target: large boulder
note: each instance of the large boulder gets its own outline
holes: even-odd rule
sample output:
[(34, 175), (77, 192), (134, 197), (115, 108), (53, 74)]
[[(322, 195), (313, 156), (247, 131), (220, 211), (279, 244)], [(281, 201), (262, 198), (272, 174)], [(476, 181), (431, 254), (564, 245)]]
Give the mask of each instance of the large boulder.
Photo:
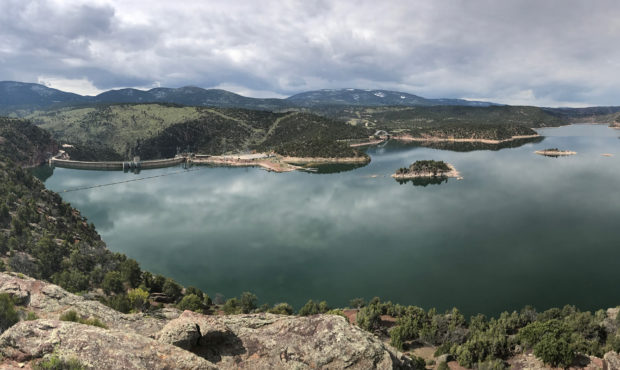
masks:
[[(320, 315), (301, 317), (266, 314), (235, 315), (227, 316), (208, 316), (186, 311), (180, 317), (168, 323), (155, 337), (166, 343), (177, 343), (223, 368), (280, 369), (338, 368), (361, 369), (389, 369), (409, 366), (408, 359), (383, 344), (378, 338), (349, 323), (345, 318), (335, 315)], [(199, 339), (193, 328), (200, 333)]]
[(159, 342), (131, 331), (110, 330), (77, 323), (54, 320), (22, 321), (9, 329), (0, 336), (0, 353), (3, 358), (3, 365), (8, 365), (33, 361), (54, 355), (67, 360), (73, 357), (86, 367), (100, 369), (215, 369), (213, 365), (206, 360), (189, 352), (168, 344)]
[(172, 308), (159, 313), (159, 317), (147, 316), (143, 314), (123, 314), (94, 300), (88, 300), (83, 297), (70, 293), (58, 286), (21, 275), (0, 273), (0, 293), (7, 293), (16, 299), (17, 304), (24, 306), (27, 310), (35, 312), (40, 318), (57, 319), (66, 311), (73, 310), (82, 316), (97, 318), (111, 328), (134, 331), (147, 336), (153, 335), (163, 327), (169, 319), (178, 317), (180, 311)]

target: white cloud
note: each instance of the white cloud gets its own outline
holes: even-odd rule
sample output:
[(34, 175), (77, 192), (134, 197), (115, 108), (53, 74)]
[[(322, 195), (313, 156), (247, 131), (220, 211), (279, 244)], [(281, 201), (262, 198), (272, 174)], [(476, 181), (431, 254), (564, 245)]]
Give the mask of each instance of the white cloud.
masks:
[(56, 77), (42, 76), (38, 76), (37, 83), (44, 85), (48, 87), (53, 88), (64, 91), (73, 92), (82, 95), (89, 95), (93, 96), (104, 92), (104, 90), (99, 89), (94, 86), (93, 83), (85, 78), (79, 79), (69, 79)]
[[(542, 2), (532, 0), (496, 1), (487, 0), (409, 1), (303, 1), (299, 0), (250, 2), (241, 0), (219, 1), (128, 1), (112, 0), (84, 1), (7, 0), (0, 16), (0, 79), (35, 81), (42, 75), (71, 80), (87, 79), (98, 89), (152, 85), (156, 82), (169, 87), (192, 85), (204, 87), (231, 86), (244, 95), (256, 93), (262, 96), (284, 96), (310, 89), (352, 87), (399, 90), (429, 97), (468, 97), (479, 100), (485, 98), (499, 102), (550, 105), (618, 104), (620, 76), (616, 73), (620, 59), (620, 50), (614, 47), (620, 37), (620, 3), (610, 0), (593, 2), (553, 0)], [(529, 98), (522, 95), (531, 90)]]

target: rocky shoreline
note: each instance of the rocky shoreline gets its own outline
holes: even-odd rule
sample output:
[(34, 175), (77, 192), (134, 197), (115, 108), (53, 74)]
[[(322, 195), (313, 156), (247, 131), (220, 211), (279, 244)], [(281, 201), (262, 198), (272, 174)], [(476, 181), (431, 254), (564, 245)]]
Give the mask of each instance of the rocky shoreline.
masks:
[(409, 142), (443, 142), (466, 143), (474, 143), (495, 144), (499, 144), (516, 140), (534, 138), (540, 137), (539, 133), (534, 135), (521, 135), (513, 136), (507, 139), (496, 140), (494, 139), (470, 138), (456, 138), (450, 137), (446, 138), (442, 137), (434, 137), (430, 136), (426, 137), (415, 137), (408, 135), (393, 136), (392, 139), (400, 141)]

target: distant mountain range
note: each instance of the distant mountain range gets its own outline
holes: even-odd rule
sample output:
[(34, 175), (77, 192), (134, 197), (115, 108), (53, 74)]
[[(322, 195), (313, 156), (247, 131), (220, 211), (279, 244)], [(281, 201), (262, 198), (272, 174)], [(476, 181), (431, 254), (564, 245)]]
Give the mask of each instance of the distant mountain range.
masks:
[(459, 99), (429, 99), (407, 93), (383, 90), (339, 89), (320, 90), (300, 93), (285, 99), (266, 99), (246, 97), (225, 90), (213, 89), (204, 89), (196, 87), (166, 88), (155, 88), (147, 91), (129, 88), (125, 89), (107, 91), (96, 96), (84, 96), (55, 89), (39, 84), (8, 81), (0, 81), (0, 110), (35, 109), (48, 108), (54, 106), (107, 103), (168, 103), (192, 106), (208, 106), (227, 107), (268, 110), (278, 110), (292, 108), (310, 108), (322, 106), (344, 105), (353, 106), (431, 106), (446, 105), (469, 106), (489, 106), (497, 104), (487, 102), (471, 101)]

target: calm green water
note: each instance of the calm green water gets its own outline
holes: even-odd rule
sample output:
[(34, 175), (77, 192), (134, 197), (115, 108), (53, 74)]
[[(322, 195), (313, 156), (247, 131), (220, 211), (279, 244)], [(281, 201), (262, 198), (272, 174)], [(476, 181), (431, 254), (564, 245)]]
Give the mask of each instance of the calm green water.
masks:
[[(94, 223), (111, 250), (122, 252), (138, 260), (144, 269), (170, 276), (185, 285), (196, 285), (213, 296), (218, 292), (229, 298), (247, 290), (256, 293), (262, 302), (274, 303), (286, 301), (298, 308), (309, 299), (326, 300), (333, 306), (345, 306), (351, 298), (379, 296), (385, 300), (443, 310), (456, 306), (469, 315), (478, 312), (492, 314), (530, 304), (540, 309), (572, 303), (585, 310), (620, 305), (620, 192), (620, 131), (603, 126), (576, 125), (539, 131), (546, 136), (541, 142), (495, 151), (456, 152), (395, 143), (367, 150), (373, 161), (366, 167), (331, 174), (299, 173), (274, 174), (258, 169), (200, 167), (184, 172), (180, 167), (145, 171), (139, 174), (55, 169), (45, 186), (54, 191), (164, 174), (171, 175), (117, 185), (60, 194)], [(397, 183), (388, 174), (419, 159), (445, 160), (455, 165), (465, 179), (424, 186)], [(534, 150), (552, 147), (575, 150), (579, 155), (562, 158), (548, 158), (533, 154)], [(601, 153), (612, 153), (614, 157), (602, 157)]]

